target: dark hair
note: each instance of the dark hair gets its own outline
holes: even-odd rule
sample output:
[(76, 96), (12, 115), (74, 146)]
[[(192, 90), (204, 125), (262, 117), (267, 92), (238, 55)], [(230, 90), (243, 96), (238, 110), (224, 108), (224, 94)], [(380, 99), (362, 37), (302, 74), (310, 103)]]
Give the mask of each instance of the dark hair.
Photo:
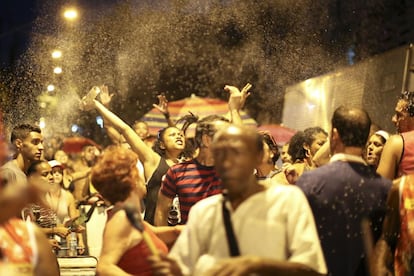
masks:
[(280, 157), (280, 155), (277, 144), (272, 135), (268, 133), (261, 133), (262, 135), (263, 142), (265, 142), (269, 147), (269, 148), (273, 154), (272, 161), (274, 165)]
[(183, 116), (178, 119), (177, 120), (175, 124), (178, 125), (176, 124), (182, 123), (181, 129), (185, 134), (186, 132), (186, 131), (191, 124), (198, 122), (199, 118), (198, 116), (193, 114), (193, 113), (189, 111), (189, 114)]
[(40, 127), (30, 124), (22, 124), (13, 128), (11, 135), (11, 143), (14, 144), (14, 142), (18, 139), (24, 140), (25, 139), (29, 136), (30, 132), (34, 132), (41, 133), (41, 131)]
[(195, 142), (197, 147), (202, 147), (202, 137), (205, 133), (206, 134), (213, 137), (217, 130), (214, 124), (214, 122), (219, 121), (229, 122), (230, 121), (226, 118), (222, 116), (218, 115), (209, 115), (198, 121), (195, 132)]
[(137, 181), (138, 172), (136, 171), (137, 175), (132, 174), (133, 170), (137, 170), (136, 165), (138, 158), (135, 152), (118, 145), (111, 145), (106, 148), (98, 159), (98, 161), (92, 169), (91, 176), (92, 184), (102, 196), (113, 204), (126, 200), (135, 186)]
[(305, 138), (305, 144), (311, 146), (312, 144), (315, 140), (315, 136), (320, 133), (325, 134), (323, 135), (328, 136), (328, 134), (325, 130), (320, 127), (316, 126), (317, 127), (311, 127), (307, 128), (304, 130)]
[(370, 130), (371, 121), (369, 115), (365, 110), (357, 108), (348, 108), (343, 106), (339, 106), (334, 112), (332, 119), (332, 128), (336, 128), (342, 141), (345, 146), (349, 146), (358, 147), (364, 148), (366, 144)]
[(154, 142), (153, 146), (152, 147), (153, 151), (154, 151), (160, 155), (160, 156), (165, 157), (166, 153), (166, 151), (165, 147), (160, 146), (163, 144), (164, 144), (164, 135), (166, 130), (172, 128), (174, 128), (180, 130), (180, 129), (175, 126), (168, 126), (158, 131), (157, 138)]
[(409, 114), (410, 117), (414, 117), (414, 91), (406, 91), (402, 92), (399, 99), (407, 102), (407, 106), (406, 110)]
[(31, 162), (30, 166), (28, 167), (26, 175), (29, 176), (30, 176), (35, 173), (37, 172), (37, 168), (40, 167), (38, 166), (44, 163), (48, 163), (48, 161), (44, 160), (33, 160), (35, 161)]
[(306, 140), (304, 131), (297, 131), (291, 138), (289, 142), (289, 145), (288, 152), (292, 159), (292, 163), (298, 160), (303, 161), (306, 157), (306, 152), (303, 146)]

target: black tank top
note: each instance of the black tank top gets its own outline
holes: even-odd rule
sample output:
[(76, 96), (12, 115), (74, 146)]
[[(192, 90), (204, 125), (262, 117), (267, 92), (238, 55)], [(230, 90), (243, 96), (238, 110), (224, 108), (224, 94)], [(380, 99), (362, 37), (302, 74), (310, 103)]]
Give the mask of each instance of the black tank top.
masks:
[(158, 193), (161, 186), (162, 177), (164, 176), (169, 168), (169, 165), (167, 164), (165, 159), (161, 157), (160, 161), (156, 169), (149, 180), (147, 184), (147, 194), (144, 200), (145, 206), (145, 213), (144, 220), (153, 225), (154, 225), (154, 220), (156, 205), (157, 205)]

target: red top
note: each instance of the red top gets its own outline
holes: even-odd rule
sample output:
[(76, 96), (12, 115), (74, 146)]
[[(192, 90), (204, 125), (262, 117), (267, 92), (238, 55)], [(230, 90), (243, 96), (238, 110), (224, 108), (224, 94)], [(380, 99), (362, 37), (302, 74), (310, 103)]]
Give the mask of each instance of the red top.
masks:
[[(119, 261), (117, 265), (124, 271), (133, 275), (148, 276), (153, 275), (150, 264), (147, 260), (148, 257), (151, 256), (151, 251), (143, 239), (139, 243), (125, 252)], [(147, 227), (146, 222), (144, 222), (144, 228), (146, 232), (150, 237), (158, 251), (158, 252), (168, 254), (168, 249), (164, 242), (160, 239)], [(115, 214), (111, 211), (108, 215), (108, 220)]]

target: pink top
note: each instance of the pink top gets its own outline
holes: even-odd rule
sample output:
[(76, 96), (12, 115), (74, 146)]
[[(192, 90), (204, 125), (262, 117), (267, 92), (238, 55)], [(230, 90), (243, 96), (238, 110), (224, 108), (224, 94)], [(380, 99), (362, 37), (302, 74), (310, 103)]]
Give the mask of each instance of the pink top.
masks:
[(400, 135), (402, 136), (403, 142), (403, 151), (401, 159), (398, 170), (398, 176), (414, 173), (414, 131), (408, 131), (410, 132), (401, 133)]

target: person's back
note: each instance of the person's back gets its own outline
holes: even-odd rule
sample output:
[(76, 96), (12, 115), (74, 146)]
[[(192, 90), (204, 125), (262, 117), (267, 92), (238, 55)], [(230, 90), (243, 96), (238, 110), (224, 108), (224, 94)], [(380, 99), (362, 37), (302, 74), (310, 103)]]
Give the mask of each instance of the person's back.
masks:
[(304, 173), (296, 184), (305, 192), (314, 215), (322, 247), (328, 267), (328, 271), (333, 275), (366, 275), (365, 271), (363, 239), (361, 232), (361, 224), (364, 218), (371, 219), (375, 239), (379, 237), (382, 223), (382, 219), (385, 214), (385, 207), (386, 199), (391, 183), (377, 174), (373, 169), (360, 162), (346, 162), (338, 160), (321, 167), (311, 172)]
[(362, 157), (363, 152), (369, 133), (371, 121), (367, 113), (361, 109), (341, 106), (334, 111), (332, 118), (332, 128), (330, 138), (330, 148), (333, 155), (329, 163), (314, 170), (303, 174), (296, 183), (304, 192), (307, 197), (313, 213), (330, 275), (367, 275), (365, 259), (366, 255), (362, 233), (362, 222), (366, 219), (371, 222), (371, 229), (374, 233), (374, 240), (378, 239), (381, 230), (382, 222), (385, 212), (385, 205), (388, 192), (391, 186), (391, 181), (381, 177), (368, 165)]
[[(150, 265), (147, 259), (147, 257), (152, 255), (151, 249), (149, 248), (147, 243), (142, 239), (140, 242), (126, 249), (116, 264), (124, 271), (135, 275), (139, 275), (143, 276), (148, 275), (148, 276), (153, 275)], [(158, 238), (154, 232), (149, 229), (147, 225), (143, 223), (143, 228), (151, 242), (159, 253), (168, 253), (168, 249), (164, 242), (159, 238)], [(108, 211), (108, 224), (113, 217), (118, 211), (122, 211), (122, 209), (115, 208)], [(129, 237), (133, 238), (135, 236), (132, 235)]]

